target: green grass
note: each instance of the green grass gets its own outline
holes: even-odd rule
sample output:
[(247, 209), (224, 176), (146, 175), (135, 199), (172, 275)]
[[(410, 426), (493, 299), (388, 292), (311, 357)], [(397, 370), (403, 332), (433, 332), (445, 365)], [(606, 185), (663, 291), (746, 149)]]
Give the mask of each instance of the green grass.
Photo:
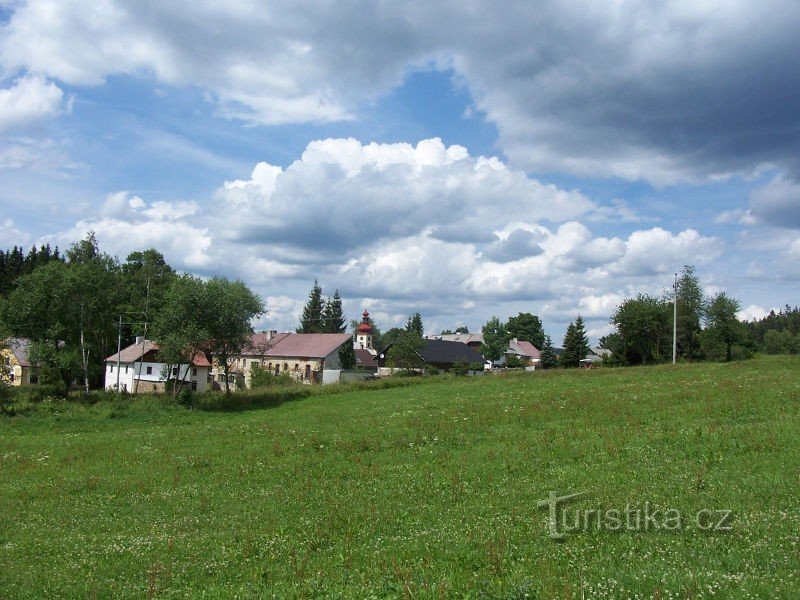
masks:
[[(407, 387), (326, 394), (255, 410), (228, 412), (191, 411), (155, 400), (104, 401), (90, 406), (49, 402), (26, 415), (0, 418), (0, 597), (189, 597), (628, 598), (794, 598), (800, 588), (800, 359), (775, 357), (736, 363), (537, 373), (506, 377), (447, 379)], [(551, 491), (588, 493), (566, 509), (651, 507), (680, 510), (688, 525), (679, 532), (590, 531), (570, 534), (560, 543), (549, 538), (547, 512), (536, 505)], [(732, 532), (701, 532), (690, 524), (700, 509), (735, 511)]]

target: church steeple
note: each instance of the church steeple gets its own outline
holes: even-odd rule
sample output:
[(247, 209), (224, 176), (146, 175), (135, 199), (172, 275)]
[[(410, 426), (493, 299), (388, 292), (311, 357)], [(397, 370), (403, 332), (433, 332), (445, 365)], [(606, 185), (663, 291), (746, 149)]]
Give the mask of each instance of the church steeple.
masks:
[(362, 322), (358, 325), (356, 333), (356, 344), (361, 348), (371, 350), (373, 349), (373, 329), (369, 321), (369, 312), (365, 309), (362, 314)]

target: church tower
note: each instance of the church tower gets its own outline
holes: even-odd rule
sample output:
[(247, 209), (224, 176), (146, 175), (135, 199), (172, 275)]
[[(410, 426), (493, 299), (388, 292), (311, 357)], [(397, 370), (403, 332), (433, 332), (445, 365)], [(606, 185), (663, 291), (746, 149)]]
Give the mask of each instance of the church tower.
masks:
[(362, 349), (373, 350), (373, 329), (369, 322), (369, 314), (366, 308), (362, 314), (362, 322), (358, 325), (356, 335), (356, 346), (362, 348)]

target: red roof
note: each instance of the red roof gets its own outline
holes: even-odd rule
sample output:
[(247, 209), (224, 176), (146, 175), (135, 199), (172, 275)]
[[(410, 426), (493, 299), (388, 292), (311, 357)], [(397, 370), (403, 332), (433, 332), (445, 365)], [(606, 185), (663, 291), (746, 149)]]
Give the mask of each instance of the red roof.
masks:
[(264, 355), (270, 357), (290, 357), (323, 358), (327, 356), (345, 343), (352, 343), (352, 336), (348, 334), (304, 334), (292, 333), (284, 336), (266, 351)]
[(361, 323), (358, 327), (357, 329), (359, 332), (366, 333), (372, 333), (372, 327), (367, 323)]
[(531, 342), (525, 341), (518, 341), (517, 346), (524, 356), (528, 356), (532, 359), (540, 359), (540, 352)]

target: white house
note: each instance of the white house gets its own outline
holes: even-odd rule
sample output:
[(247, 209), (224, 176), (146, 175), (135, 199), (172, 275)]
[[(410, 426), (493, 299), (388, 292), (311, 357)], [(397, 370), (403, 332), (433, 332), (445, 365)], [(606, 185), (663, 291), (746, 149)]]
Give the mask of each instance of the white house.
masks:
[(203, 392), (208, 389), (209, 374), (212, 366), (204, 354), (198, 353), (190, 364), (181, 365), (179, 374), (177, 367), (168, 365), (159, 361), (157, 343), (137, 337), (136, 342), (106, 359), (105, 376), (105, 389), (118, 390), (134, 393), (149, 392), (164, 392), (167, 379), (181, 379), (190, 390)]

